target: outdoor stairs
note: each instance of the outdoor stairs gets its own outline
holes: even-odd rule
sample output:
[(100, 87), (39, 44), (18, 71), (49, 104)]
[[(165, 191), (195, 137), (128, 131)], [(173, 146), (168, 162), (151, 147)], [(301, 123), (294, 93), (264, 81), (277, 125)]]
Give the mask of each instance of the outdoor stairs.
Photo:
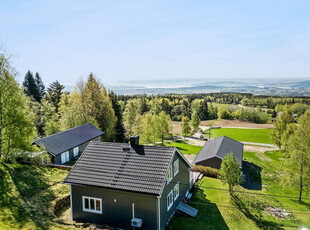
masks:
[(195, 217), (197, 215), (198, 211), (198, 210), (182, 202), (181, 201), (177, 207), (178, 210), (192, 217)]

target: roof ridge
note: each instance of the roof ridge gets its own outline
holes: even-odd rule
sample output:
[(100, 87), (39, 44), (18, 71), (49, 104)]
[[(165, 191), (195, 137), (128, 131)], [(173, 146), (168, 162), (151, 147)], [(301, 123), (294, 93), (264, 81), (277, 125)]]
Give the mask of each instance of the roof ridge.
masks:
[(224, 135), (221, 137), (225, 138), (225, 137), (229, 139), (234, 141), (243, 145), (244, 144), (230, 137)]
[(83, 126), (89, 125), (88, 124), (100, 131), (102, 130), (100, 130), (90, 123), (88, 123), (90, 122), (86, 123), (82, 125), (75, 127), (59, 132), (56, 133), (51, 135), (40, 138), (34, 141), (35, 142), (39, 140), (40, 140), (50, 137), (63, 133), (67, 133), (66, 132), (82, 127)]

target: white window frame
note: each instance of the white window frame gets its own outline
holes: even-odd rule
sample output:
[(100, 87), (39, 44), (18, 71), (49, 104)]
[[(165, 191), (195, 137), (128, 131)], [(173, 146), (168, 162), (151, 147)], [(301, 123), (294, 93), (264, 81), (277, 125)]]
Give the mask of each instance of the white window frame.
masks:
[(174, 190), (174, 201), (176, 201), (179, 196), (179, 181), (174, 187), (173, 192)]
[(75, 157), (79, 155), (79, 147), (78, 146), (74, 148), (73, 149), (73, 156)]
[[(174, 176), (176, 176), (178, 174), (179, 170), (179, 159), (178, 159), (176, 160), (175, 160), (173, 164), (174, 172)], [(177, 172), (175, 169), (176, 167), (175, 167), (177, 164)]]
[[(86, 196), (82, 196), (82, 200), (83, 210), (85, 212), (89, 212), (98, 214), (102, 214), (102, 199), (100, 198), (90, 197)], [(94, 200), (94, 209), (90, 209), (90, 201), (91, 199)], [(95, 209), (97, 208), (96, 205), (97, 207), (96, 201), (99, 200), (100, 202), (100, 210)], [(85, 198), (88, 199), (88, 205), (89, 209), (85, 208)]]
[(169, 211), (169, 210), (172, 206), (174, 202), (173, 195), (173, 188), (167, 196), (167, 211)]
[(63, 164), (69, 161), (70, 159), (69, 151), (67, 151), (62, 153), (61, 154), (61, 163)]
[(172, 165), (170, 165), (167, 176), (167, 184), (169, 184), (173, 178), (173, 170)]

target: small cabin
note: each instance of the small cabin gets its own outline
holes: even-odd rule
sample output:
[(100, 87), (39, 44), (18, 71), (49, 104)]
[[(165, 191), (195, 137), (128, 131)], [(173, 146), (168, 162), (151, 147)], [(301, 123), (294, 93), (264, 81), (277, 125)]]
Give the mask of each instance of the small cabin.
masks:
[(85, 149), (90, 142), (91, 141), (101, 141), (101, 136), (105, 133), (98, 129), (89, 123), (85, 124), (77, 127), (42, 138), (36, 140), (32, 143), (44, 148), (51, 156), (51, 164), (64, 164), (69, 161), (77, 159)]

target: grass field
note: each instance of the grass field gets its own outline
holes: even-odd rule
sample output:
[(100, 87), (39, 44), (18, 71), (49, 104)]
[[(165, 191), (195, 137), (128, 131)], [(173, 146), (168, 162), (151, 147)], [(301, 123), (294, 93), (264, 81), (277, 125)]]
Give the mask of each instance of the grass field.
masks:
[(177, 147), (179, 151), (183, 154), (198, 154), (202, 147), (202, 146), (191, 145), (187, 144), (187, 141), (183, 140), (179, 140), (181, 141), (173, 141), (165, 142), (165, 146), (170, 146)]
[[(300, 203), (297, 198), (291, 198), (299, 196), (297, 187), (282, 186), (280, 176), (284, 168), (283, 161), (284, 155), (276, 151), (261, 154), (249, 152), (244, 152), (245, 166), (244, 170), (247, 172), (247, 182), (242, 186), (235, 187), (235, 191), (242, 191), (236, 192), (234, 197), (230, 196), (226, 186), (220, 180), (211, 178), (205, 177), (199, 182), (193, 192), (193, 197), (189, 204), (199, 210), (197, 217), (193, 218), (177, 215), (173, 217), (167, 229), (171, 230), (176, 229), (191, 229), (195, 230), (208, 229), (300, 229), (303, 227), (310, 227), (310, 200), (306, 199)], [(276, 218), (269, 214), (265, 209), (269, 206), (282, 208), (292, 213), (292, 216), (287, 218)], [(247, 192), (268, 195), (256, 195), (243, 192)], [(286, 197), (268, 196), (269, 195), (287, 196)], [(310, 197), (310, 193), (304, 195), (304, 197)], [(211, 189), (207, 187), (217, 188), (219, 189)]]
[(62, 184), (63, 180), (67, 174), (67, 172), (62, 170), (42, 167), (13, 164), (6, 164), (0, 163), (0, 230), (23, 229), (56, 229), (74, 229), (73, 227), (57, 224), (54, 220), (56, 217), (53, 212), (53, 203), (55, 199), (63, 196), (69, 194), (69, 186)]
[[(232, 128), (222, 128), (218, 129), (212, 129), (211, 132), (211, 137), (214, 138), (225, 135), (229, 137), (238, 141), (250, 142), (261, 143), (265, 143), (269, 144), (272, 143), (271, 139), (269, 135), (271, 129), (252, 129)], [(209, 131), (209, 129), (205, 131), (206, 136), (209, 136), (207, 135)]]

